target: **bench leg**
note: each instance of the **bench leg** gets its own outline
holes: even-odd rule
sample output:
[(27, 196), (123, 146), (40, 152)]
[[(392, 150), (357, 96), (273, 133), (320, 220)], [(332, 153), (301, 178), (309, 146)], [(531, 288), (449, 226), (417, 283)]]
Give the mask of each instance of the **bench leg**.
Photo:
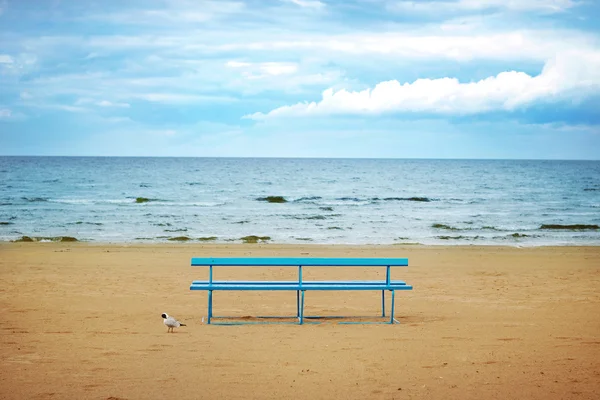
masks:
[(297, 316), (299, 319), (300, 315), (300, 292), (298, 289), (297, 294)]
[(301, 293), (300, 313), (299, 314), (299, 324), (302, 325), (303, 323), (304, 315), (304, 302), (305, 292), (303, 289), (301, 292)]
[(395, 290), (392, 290), (391, 293), (392, 293), (391, 300), (391, 310), (390, 323), (393, 324), (394, 324), (394, 318), (395, 300)]
[(385, 290), (382, 290), (382, 317), (385, 317)]
[(212, 290), (209, 290), (208, 293), (208, 310), (207, 323), (209, 324), (211, 323), (212, 313)]

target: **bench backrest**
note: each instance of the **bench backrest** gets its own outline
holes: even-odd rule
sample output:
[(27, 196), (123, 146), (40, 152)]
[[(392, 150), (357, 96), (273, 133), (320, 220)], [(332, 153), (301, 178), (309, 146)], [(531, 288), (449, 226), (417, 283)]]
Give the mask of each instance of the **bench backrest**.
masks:
[(301, 258), (238, 258), (200, 258), (196, 257), (191, 259), (191, 266), (287, 266), (292, 266), (296, 267), (303, 266), (355, 266), (359, 267), (370, 266), (386, 266), (384, 267), (398, 266), (403, 267), (408, 266), (408, 258)]

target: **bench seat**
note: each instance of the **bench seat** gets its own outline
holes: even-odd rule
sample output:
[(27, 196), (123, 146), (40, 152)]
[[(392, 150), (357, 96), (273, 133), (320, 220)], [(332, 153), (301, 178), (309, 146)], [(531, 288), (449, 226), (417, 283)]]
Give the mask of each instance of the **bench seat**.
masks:
[[(361, 285), (378, 284), (385, 284), (385, 282), (381, 280), (362, 280), (360, 281), (302, 281), (303, 285), (306, 284), (316, 285), (355, 284)], [(215, 284), (241, 284), (239, 285), (252, 284), (260, 285), (262, 284), (266, 285), (275, 284), (279, 285), (282, 284), (284, 285), (289, 284), (298, 284), (298, 281), (237, 281), (233, 280), (219, 281), (213, 280), (212, 283)], [(201, 285), (210, 283), (210, 280), (194, 280), (191, 285)], [(395, 281), (390, 281), (390, 284), (395, 285), (406, 285), (406, 282), (398, 280), (393, 280)]]
[(366, 282), (344, 283), (335, 282), (337, 283), (317, 284), (308, 282), (300, 284), (296, 282), (277, 283), (273, 282), (263, 282), (241, 283), (225, 282), (219, 283), (213, 282), (212, 284), (208, 283), (199, 283), (190, 285), (190, 290), (234, 290), (238, 291), (253, 290), (302, 290), (318, 290), (322, 291), (333, 290), (339, 291), (348, 290), (412, 290), (412, 286), (404, 284), (367, 283)]

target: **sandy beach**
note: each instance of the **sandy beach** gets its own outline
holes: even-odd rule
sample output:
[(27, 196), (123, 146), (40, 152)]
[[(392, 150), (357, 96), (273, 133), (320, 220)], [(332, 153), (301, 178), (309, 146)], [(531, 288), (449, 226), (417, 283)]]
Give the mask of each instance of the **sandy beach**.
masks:
[[(0, 361), (0, 399), (416, 399), (597, 399), (600, 392), (600, 247), (540, 247), (532, 248), (463, 246), (449, 247), (403, 246), (196, 245), (98, 245), (79, 243), (0, 243)], [(272, 325), (210, 326), (201, 321), (206, 315), (207, 293), (189, 291), (190, 281), (207, 277), (206, 269), (189, 267), (192, 256), (409, 257), (409, 267), (393, 269), (392, 276), (412, 284), (415, 290), (396, 294), (397, 325), (341, 325), (330, 319), (314, 325)], [(295, 313), (295, 293), (216, 293), (215, 313), (243, 316)], [(376, 292), (334, 292), (306, 294), (306, 314), (326, 315), (379, 315), (380, 297)], [(217, 270), (215, 278), (293, 278), (295, 270), (280, 268), (267, 270), (240, 268)], [(306, 272), (306, 278), (381, 278), (384, 270), (319, 268)], [(169, 335), (159, 314), (166, 311), (188, 325)]]

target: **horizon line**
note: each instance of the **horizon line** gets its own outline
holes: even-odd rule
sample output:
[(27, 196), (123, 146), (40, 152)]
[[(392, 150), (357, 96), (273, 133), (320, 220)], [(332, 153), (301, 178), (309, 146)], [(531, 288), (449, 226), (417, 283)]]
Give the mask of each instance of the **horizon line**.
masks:
[(131, 155), (4, 155), (0, 154), (0, 157), (23, 157), (40, 158), (44, 157), (51, 158), (194, 158), (217, 159), (316, 159), (364, 160), (429, 160), (484, 161), (600, 161), (600, 158), (596, 159), (580, 158), (582, 159), (550, 158), (482, 158), (460, 157), (455, 158), (449, 157), (359, 157), (337, 156), (161, 156), (153, 155), (149, 156)]

